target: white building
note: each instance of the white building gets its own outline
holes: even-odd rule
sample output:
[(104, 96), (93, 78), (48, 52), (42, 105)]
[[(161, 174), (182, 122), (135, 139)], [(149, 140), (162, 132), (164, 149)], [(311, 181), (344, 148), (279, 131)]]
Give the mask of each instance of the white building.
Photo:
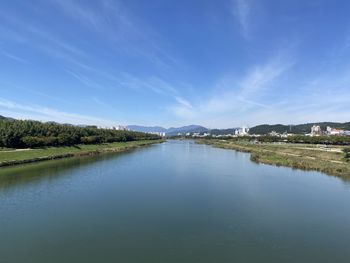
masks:
[(127, 130), (129, 129), (125, 126), (119, 125), (113, 128), (116, 130)]
[(165, 135), (165, 132), (147, 132), (148, 134), (152, 134), (157, 135), (161, 137), (165, 137), (166, 133)]
[(239, 128), (235, 130), (235, 135), (242, 136), (248, 135), (249, 129), (248, 127), (244, 126), (241, 128)]
[(280, 136), (280, 134), (275, 131), (272, 131), (268, 134), (271, 136)]
[(129, 129), (125, 126), (117, 125), (119, 126), (97, 126), (98, 129), (102, 129), (115, 130), (127, 130)]
[(330, 135), (340, 135), (344, 134), (345, 131), (340, 129), (330, 128), (332, 127), (327, 126), (327, 134)]
[(322, 131), (320, 126), (318, 125), (313, 125), (311, 128), (311, 136), (318, 136), (322, 135)]

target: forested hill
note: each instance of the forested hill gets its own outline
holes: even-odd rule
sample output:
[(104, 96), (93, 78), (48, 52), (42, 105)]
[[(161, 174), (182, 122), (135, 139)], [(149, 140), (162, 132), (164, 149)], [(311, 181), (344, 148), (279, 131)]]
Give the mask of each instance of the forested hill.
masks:
[(226, 135), (231, 134), (231, 135), (235, 134), (235, 133), (238, 128), (229, 128), (227, 129), (214, 129), (210, 130), (210, 134), (215, 135)]
[(158, 139), (160, 136), (132, 131), (123, 131), (104, 129), (98, 129), (95, 127), (81, 127), (70, 125), (66, 125), (54, 123), (43, 123), (38, 121), (24, 120), (17, 120), (5, 118), (0, 118), (0, 147), (18, 148), (29, 147), (56, 146), (66, 146), (78, 144), (92, 144), (112, 142), (121, 142), (148, 139)]
[(284, 125), (280, 124), (270, 125), (267, 124), (261, 125), (256, 126), (251, 128), (249, 132), (251, 134), (266, 134), (275, 131), (279, 133), (283, 133), (285, 132), (297, 134), (301, 134), (310, 133), (312, 125), (319, 125), (323, 131), (324, 130), (325, 130), (327, 126), (329, 126), (333, 128), (337, 128), (341, 129), (350, 130), (350, 122), (343, 123), (333, 122), (321, 122), (319, 123), (311, 123), (295, 125)]

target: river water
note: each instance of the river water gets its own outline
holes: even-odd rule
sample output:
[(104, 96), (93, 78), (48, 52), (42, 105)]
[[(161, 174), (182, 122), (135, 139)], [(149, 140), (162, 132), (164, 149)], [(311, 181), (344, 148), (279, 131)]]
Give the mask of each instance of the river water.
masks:
[(283, 262), (318, 262), (350, 262), (350, 185), (341, 179), (318, 173), (252, 163), (248, 154), (196, 144), (191, 141), (169, 141), (164, 143), (150, 146), (124, 153), (82, 158), (59, 160), (0, 169), (0, 262), (33, 262), (37, 263), (66, 262), (178, 263)]

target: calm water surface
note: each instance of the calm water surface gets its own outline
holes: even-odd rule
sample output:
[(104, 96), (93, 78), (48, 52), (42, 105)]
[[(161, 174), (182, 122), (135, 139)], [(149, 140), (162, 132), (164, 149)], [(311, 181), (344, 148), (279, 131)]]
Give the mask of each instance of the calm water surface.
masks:
[(188, 141), (170, 141), (165, 143), (144, 148), (127, 153), (89, 158), (60, 160), (9, 168), (0, 168), (0, 262), (33, 262), (37, 263), (66, 262), (177, 263), (284, 262), (338, 262), (350, 262), (350, 185), (340, 179), (313, 172), (309, 172), (256, 164), (250, 161), (248, 154), (201, 145)]

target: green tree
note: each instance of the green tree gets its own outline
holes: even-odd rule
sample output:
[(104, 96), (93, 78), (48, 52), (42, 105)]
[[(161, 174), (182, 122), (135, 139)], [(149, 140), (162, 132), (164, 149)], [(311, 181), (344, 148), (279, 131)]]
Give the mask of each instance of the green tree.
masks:
[(348, 162), (350, 161), (350, 147), (345, 147), (347, 148), (343, 148), (343, 149), (342, 152), (343, 150), (345, 160)]

